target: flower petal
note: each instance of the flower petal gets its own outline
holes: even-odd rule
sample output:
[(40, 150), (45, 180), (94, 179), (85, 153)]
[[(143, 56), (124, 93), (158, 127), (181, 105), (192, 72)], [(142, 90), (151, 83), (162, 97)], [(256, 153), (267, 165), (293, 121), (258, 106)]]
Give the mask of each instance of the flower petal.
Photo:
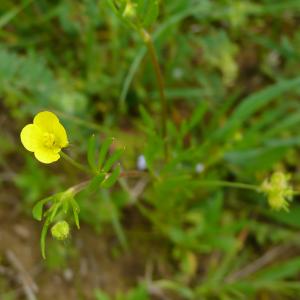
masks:
[(44, 131), (51, 133), (53, 132), (53, 128), (59, 123), (59, 120), (56, 115), (51, 112), (47, 111), (45, 111), (38, 113), (35, 117), (33, 123), (34, 124), (39, 127)]
[(26, 125), (22, 130), (20, 135), (21, 141), (24, 147), (29, 151), (34, 152), (38, 147), (39, 149), (42, 139), (42, 132), (40, 129), (40, 128), (33, 124), (28, 124), (30, 125)]
[(50, 149), (44, 148), (38, 148), (34, 153), (35, 156), (37, 160), (43, 163), (48, 164), (49, 164), (58, 160), (60, 157), (59, 153), (56, 152)]
[(68, 144), (68, 140), (67, 135), (65, 129), (62, 124), (58, 122), (59, 123), (53, 124), (53, 133), (55, 136), (55, 141), (57, 146), (61, 148), (66, 147)]

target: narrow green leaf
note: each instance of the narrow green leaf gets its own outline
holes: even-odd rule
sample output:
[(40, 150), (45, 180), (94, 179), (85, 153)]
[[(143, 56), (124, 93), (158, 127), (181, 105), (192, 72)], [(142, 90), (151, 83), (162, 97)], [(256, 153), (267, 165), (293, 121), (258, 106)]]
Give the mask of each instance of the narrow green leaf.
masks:
[(118, 211), (113, 201), (111, 201), (110, 195), (108, 191), (105, 189), (100, 190), (102, 191), (101, 195), (103, 199), (107, 204), (108, 205), (111, 219), (111, 222), (119, 241), (124, 250), (128, 250), (128, 242), (124, 231), (118, 215)]
[(117, 180), (121, 172), (121, 168), (119, 164), (108, 177), (101, 183), (101, 187), (105, 188), (109, 188), (113, 186)]
[(117, 162), (120, 158), (124, 151), (124, 149), (117, 149), (109, 158), (106, 162), (103, 168), (103, 172), (105, 173), (109, 171), (112, 168), (113, 164)]
[(152, 116), (151, 118), (151, 116), (146, 110), (143, 106), (140, 106), (139, 109), (140, 114), (143, 121), (146, 126), (153, 129), (154, 127), (155, 129), (155, 123), (154, 121)]
[(110, 147), (114, 140), (114, 138), (109, 138), (105, 140), (103, 144), (100, 148), (99, 155), (98, 164), (98, 168), (100, 171), (102, 167), (105, 160), (105, 159)]
[(272, 265), (269, 267), (255, 274), (255, 280), (260, 281), (260, 280), (264, 280), (273, 281), (281, 279), (289, 278), (299, 273), (300, 269), (300, 258), (298, 257), (292, 259)]
[(287, 214), (285, 211), (281, 211), (277, 212), (270, 210), (269, 209), (263, 212), (266, 216), (279, 223), (284, 225), (289, 226), (296, 230), (300, 230), (300, 221), (299, 223), (300, 215), (300, 205), (297, 203), (293, 203), (292, 209)]
[(72, 198), (71, 200), (70, 198), (70, 202), (72, 207), (75, 223), (78, 229), (80, 229), (79, 215), (80, 209), (78, 204), (74, 198)]
[(109, 5), (113, 12), (117, 15), (119, 15), (119, 13), (113, 1), (114, 0), (107, 0), (108, 5)]
[(203, 102), (199, 105), (198, 105), (196, 109), (192, 115), (192, 116), (189, 122), (189, 126), (190, 128), (194, 128), (195, 126), (199, 124), (199, 123), (202, 119), (207, 109), (207, 106), (205, 102)]
[(296, 88), (300, 86), (300, 79), (299, 77), (289, 80), (282, 81), (251, 95), (240, 102), (240, 103), (226, 124), (222, 129), (217, 131), (214, 138), (218, 139), (220, 138), (225, 139), (236, 130), (247, 120), (255, 113), (260, 109), (268, 104), (276, 98), (280, 96), (284, 93)]
[(98, 189), (105, 178), (105, 173), (100, 173), (100, 174), (94, 177), (89, 184), (86, 190), (88, 192), (93, 192)]
[(42, 230), (40, 240), (40, 244), (42, 256), (45, 259), (46, 258), (45, 247), (46, 238), (48, 230), (50, 224), (49, 219), (47, 219), (44, 224)]
[(289, 129), (289, 128), (293, 128), (298, 129), (298, 126), (300, 122), (300, 110), (299, 110), (294, 113), (292, 113), (288, 114), (286, 118), (282, 118), (281, 121), (274, 124), (274, 123), (269, 127), (271, 127), (269, 131), (267, 132), (265, 136), (267, 137), (271, 137), (279, 133)]
[(69, 201), (63, 201), (62, 205), (64, 214), (67, 214), (69, 209)]
[(139, 19), (141, 20), (144, 27), (147, 27), (153, 24), (156, 20), (159, 14), (159, 5), (158, 0), (137, 0), (138, 4), (137, 7), (137, 11)]
[(0, 29), (1, 29), (5, 26), (20, 13), (29, 5), (34, 1), (32, 0), (24, 0), (22, 4), (18, 6), (13, 10), (9, 11), (2, 15), (1, 14), (0, 21)]
[(92, 170), (92, 171), (97, 172), (96, 152), (97, 147), (96, 146), (96, 139), (94, 133), (90, 138), (88, 142), (88, 148), (87, 157), (89, 165)]
[(110, 300), (111, 298), (104, 292), (98, 289), (95, 291), (95, 294), (96, 300)]
[(188, 122), (183, 122), (182, 124), (181, 131), (182, 135), (185, 135), (200, 123), (204, 115), (207, 110), (207, 106), (204, 102), (197, 106), (190, 119)]
[(62, 203), (60, 202), (56, 202), (51, 208), (49, 211), (50, 215), (49, 218), (50, 222), (52, 222), (57, 214), (59, 208), (61, 207)]

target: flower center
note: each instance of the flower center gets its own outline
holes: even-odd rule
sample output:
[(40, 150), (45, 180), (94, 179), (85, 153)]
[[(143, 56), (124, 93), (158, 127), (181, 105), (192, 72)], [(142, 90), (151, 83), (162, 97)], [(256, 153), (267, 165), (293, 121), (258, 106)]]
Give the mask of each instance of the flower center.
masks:
[(44, 133), (43, 136), (43, 143), (45, 147), (49, 148), (53, 148), (55, 145), (55, 138), (54, 134), (50, 133)]

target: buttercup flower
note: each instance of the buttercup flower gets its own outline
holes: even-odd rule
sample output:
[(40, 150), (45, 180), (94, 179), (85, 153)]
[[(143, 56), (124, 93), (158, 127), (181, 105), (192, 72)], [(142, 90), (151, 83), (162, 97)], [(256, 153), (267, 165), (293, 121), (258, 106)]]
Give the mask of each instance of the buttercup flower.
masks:
[(48, 164), (57, 161), (60, 157), (59, 153), (61, 149), (67, 146), (68, 142), (67, 135), (65, 129), (59, 121), (56, 115), (49, 111), (45, 111), (37, 114), (33, 120), (33, 124), (29, 124), (25, 126), (22, 130), (20, 135), (21, 141), (23, 145), (28, 151), (33, 152), (37, 160), (43, 163)]

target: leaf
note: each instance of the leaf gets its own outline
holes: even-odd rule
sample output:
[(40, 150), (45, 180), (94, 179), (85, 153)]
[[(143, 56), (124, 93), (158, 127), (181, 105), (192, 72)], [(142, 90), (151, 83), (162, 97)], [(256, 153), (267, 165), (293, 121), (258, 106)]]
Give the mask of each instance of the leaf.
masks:
[(194, 128), (202, 119), (207, 109), (207, 106), (205, 102), (202, 102), (196, 109), (194, 113), (193, 113), (191, 118), (189, 122), (188, 121), (190, 129)]
[(213, 231), (217, 227), (220, 222), (222, 214), (223, 208), (223, 201), (224, 201), (223, 197), (224, 197), (222, 192), (218, 191), (210, 198), (208, 198), (208, 201), (203, 201), (203, 208), (202, 208), (205, 213), (206, 218), (207, 222), (209, 225), (209, 229)]
[(32, 0), (24, 0), (22, 4), (18, 6), (14, 9), (5, 13), (6, 14), (1, 15), (0, 20), (0, 29), (1, 29), (5, 26), (21, 12), (29, 5), (34, 1)]
[[(278, 161), (283, 157), (288, 149), (287, 147), (281, 146), (277, 147), (273, 146), (266, 146), (263, 147), (252, 149), (241, 151), (229, 152), (224, 155), (225, 160), (231, 163), (239, 166), (243, 168), (248, 171), (266, 170), (270, 168)], [(251, 161), (251, 163), (248, 162)]]
[(136, 29), (135, 24), (132, 23), (129, 18), (124, 17), (124, 13), (126, 8), (126, 1), (119, 1), (116, 6), (116, 4), (115, 1), (111, 0), (107, 0), (107, 2), (110, 7), (119, 20), (131, 28), (132, 28)]
[(167, 279), (163, 279), (158, 282), (158, 287), (164, 289), (177, 292), (182, 298), (187, 299), (195, 299), (193, 291), (190, 288), (173, 281)]
[(126, 300), (149, 300), (148, 288), (143, 284), (138, 284), (137, 286), (129, 291), (127, 295)]
[(108, 177), (101, 183), (101, 187), (105, 188), (109, 188), (113, 186), (117, 180), (121, 172), (121, 168), (119, 164)]
[(119, 13), (115, 5), (113, 0), (107, 0), (107, 4), (108, 3), (110, 7), (117, 16)]
[(291, 227), (296, 229), (300, 229), (300, 221), (299, 223), (300, 215), (300, 205), (296, 203), (293, 203), (292, 205), (292, 209), (290, 209), (289, 213), (282, 211), (277, 212), (270, 210), (265, 211), (264, 214), (268, 217), (273, 219), (280, 223)]
[(204, 115), (207, 110), (207, 106), (204, 102), (197, 106), (189, 121), (185, 123), (184, 121), (181, 130), (183, 135), (185, 135), (200, 123)]
[(69, 209), (69, 201), (66, 201), (64, 198), (64, 201), (62, 203), (62, 207), (64, 214), (67, 214)]
[(240, 103), (224, 127), (216, 132), (214, 139), (225, 139), (232, 134), (236, 130), (248, 119), (255, 113), (259, 110), (284, 93), (296, 88), (300, 86), (300, 78), (298, 77), (294, 79), (282, 81), (251, 95), (240, 102)]
[(97, 151), (96, 143), (96, 139), (94, 133), (90, 138), (88, 142), (88, 148), (87, 157), (90, 168), (95, 172), (97, 172), (98, 168), (97, 169), (96, 154), (96, 149)]
[(40, 244), (42, 255), (42, 256), (45, 260), (46, 257), (45, 248), (45, 243), (48, 230), (50, 223), (49, 219), (47, 219), (44, 224), (42, 230), (40, 240)]
[(155, 123), (153, 118), (146, 110), (143, 106), (140, 106), (139, 109), (140, 114), (143, 121), (145, 125), (149, 128), (154, 129), (155, 127)]
[(109, 158), (105, 164), (103, 168), (103, 172), (105, 172), (105, 173), (109, 171), (112, 167), (115, 162), (118, 161), (122, 154), (123, 154), (124, 150), (125, 149), (119, 149), (115, 151)]
[(112, 225), (114, 229), (120, 243), (124, 250), (128, 250), (128, 242), (124, 231), (118, 215), (118, 211), (116, 206), (114, 202), (112, 202), (108, 191), (104, 189), (103, 189), (101, 194), (102, 198), (106, 203), (109, 208), (109, 211)]
[(80, 229), (79, 216), (78, 218), (80, 210), (80, 209), (78, 204), (74, 198), (71, 198), (70, 201), (72, 207), (75, 223), (78, 229)]
[(88, 191), (86, 192), (93, 192), (99, 188), (101, 183), (102, 183), (105, 178), (105, 173), (100, 173), (100, 174), (94, 177), (89, 184), (86, 190)]
[(100, 148), (99, 154), (98, 165), (99, 170), (101, 170), (103, 164), (106, 156), (108, 152), (110, 147), (114, 140), (114, 138), (109, 138), (105, 140), (103, 144)]
[(51, 208), (49, 211), (49, 213), (51, 213), (49, 217), (49, 221), (52, 222), (57, 214), (58, 210), (61, 207), (62, 203), (63, 202), (56, 202)]
[(53, 196), (49, 197), (39, 201), (33, 208), (32, 211), (33, 218), (39, 221), (43, 220), (42, 219), (43, 211), (43, 207), (47, 202), (51, 201), (52, 197)]
[(282, 262), (283, 263), (278, 263), (267, 268), (255, 274), (255, 280), (259, 281), (262, 280), (274, 281), (276, 280), (288, 278), (297, 274), (300, 270), (300, 258), (298, 257)]
[(154, 23), (158, 17), (159, 13), (159, 5), (158, 0), (137, 0), (137, 11), (138, 17), (141, 21), (144, 27), (148, 27)]
[(105, 293), (102, 291), (98, 289), (95, 291), (95, 294), (96, 300), (110, 300), (109, 296)]
[[(39, 107), (39, 105), (45, 104), (45, 101), (50, 104), (50, 99), (62, 91), (52, 71), (48, 67), (45, 62), (37, 56), (29, 55), (25, 56), (18, 55), (12, 51), (2, 47), (1, 45), (0, 50), (0, 92), (8, 95), (13, 94), (18, 90), (19, 92), (26, 91), (32, 96), (38, 98), (35, 103), (35, 107)], [(19, 95), (22, 95), (26, 98), (25, 93)], [(27, 100), (22, 100), (26, 104)], [(21, 100), (17, 100), (15, 101), (20, 102)]]
[(269, 130), (265, 136), (268, 137), (270, 137), (282, 132), (291, 128), (297, 128), (300, 122), (300, 112), (299, 110), (294, 113), (288, 114), (286, 118), (282, 119), (281, 120), (281, 121), (275, 124), (273, 123), (270, 130)]

